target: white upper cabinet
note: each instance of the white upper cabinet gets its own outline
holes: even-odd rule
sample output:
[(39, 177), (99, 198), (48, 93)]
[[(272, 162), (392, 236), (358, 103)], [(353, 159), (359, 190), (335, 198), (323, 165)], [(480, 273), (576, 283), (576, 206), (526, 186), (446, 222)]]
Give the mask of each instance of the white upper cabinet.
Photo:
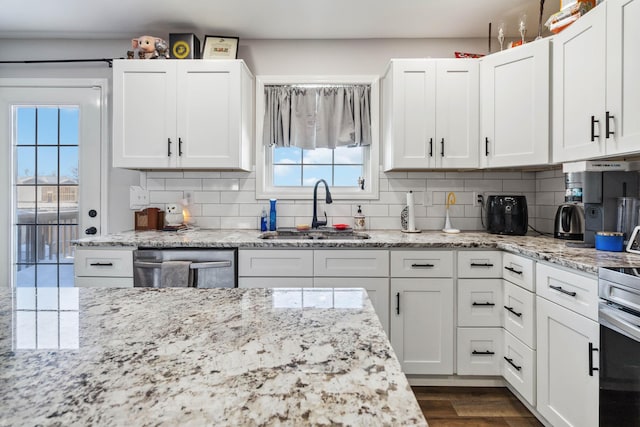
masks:
[(440, 168), (478, 168), (479, 96), (479, 71), (478, 62), (474, 60), (452, 59), (403, 59), (392, 60), (383, 79), (383, 138), (385, 149), (384, 167), (387, 171), (396, 169), (409, 170)]
[(113, 167), (140, 169), (170, 168), (187, 169), (233, 169), (250, 170), (253, 121), (253, 77), (241, 60), (218, 60), (214, 61), (198, 60), (124, 60), (114, 62), (114, 108)]
[(481, 99), (480, 103), (481, 121), (480, 163), (482, 167), (509, 167), (548, 164), (550, 159), (549, 125), (550, 119), (550, 46), (547, 38), (501, 52), (486, 56), (480, 62)]
[(607, 12), (607, 86), (605, 120), (609, 111), (609, 130), (614, 133), (607, 138), (605, 137), (607, 153), (616, 154), (640, 151), (640, 77), (640, 56), (638, 50), (640, 39), (640, 0), (608, 0), (606, 4)]
[(640, 73), (640, 59), (637, 53), (637, 45), (640, 38), (640, 0), (613, 0), (602, 3), (554, 38), (553, 43), (554, 84), (553, 101), (553, 162), (564, 162), (640, 151), (640, 96), (640, 83), (637, 78)]

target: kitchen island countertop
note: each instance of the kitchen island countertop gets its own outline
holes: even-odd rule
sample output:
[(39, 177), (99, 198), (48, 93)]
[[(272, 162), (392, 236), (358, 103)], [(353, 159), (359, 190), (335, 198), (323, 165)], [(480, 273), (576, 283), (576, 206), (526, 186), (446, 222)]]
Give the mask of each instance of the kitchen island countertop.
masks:
[(640, 255), (626, 252), (613, 252), (599, 251), (592, 248), (580, 248), (568, 247), (565, 241), (543, 236), (514, 236), (498, 235), (475, 231), (448, 234), (438, 231), (427, 231), (420, 233), (403, 233), (397, 230), (377, 230), (367, 231), (371, 238), (363, 240), (283, 240), (258, 239), (260, 232), (252, 230), (220, 230), (196, 229), (179, 232), (170, 232), (154, 231), (136, 232), (132, 231), (80, 239), (75, 243), (82, 247), (111, 246), (123, 246), (165, 248), (183, 247), (240, 248), (349, 248), (354, 249), (365, 248), (482, 249), (498, 249), (597, 275), (598, 267), (638, 267), (640, 263)]
[(427, 424), (365, 291), (358, 289), (135, 289), (19, 288), (14, 291), (4, 288), (0, 292), (0, 425), (286, 425), (423, 425)]

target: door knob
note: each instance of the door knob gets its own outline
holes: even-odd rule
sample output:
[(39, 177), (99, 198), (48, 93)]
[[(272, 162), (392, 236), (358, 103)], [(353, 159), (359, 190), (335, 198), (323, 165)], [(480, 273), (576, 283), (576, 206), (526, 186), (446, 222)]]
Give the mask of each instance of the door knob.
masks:
[(97, 228), (92, 226), (93, 227), (90, 227), (85, 230), (85, 234), (90, 235), (95, 235), (97, 232)]

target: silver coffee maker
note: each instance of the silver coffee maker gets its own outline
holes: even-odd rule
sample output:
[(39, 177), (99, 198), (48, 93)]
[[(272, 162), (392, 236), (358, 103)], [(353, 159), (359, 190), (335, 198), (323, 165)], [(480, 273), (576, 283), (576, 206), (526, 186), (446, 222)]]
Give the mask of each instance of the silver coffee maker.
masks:
[[(599, 231), (616, 231), (618, 227), (618, 199), (624, 197), (638, 197), (639, 175), (637, 171), (608, 171), (602, 172), (590, 171), (565, 173), (565, 200), (569, 197), (575, 197), (574, 201), (584, 208), (584, 236), (582, 242), (567, 242), (567, 246), (593, 247), (595, 243), (595, 234)], [(577, 200), (581, 197), (581, 203)]]

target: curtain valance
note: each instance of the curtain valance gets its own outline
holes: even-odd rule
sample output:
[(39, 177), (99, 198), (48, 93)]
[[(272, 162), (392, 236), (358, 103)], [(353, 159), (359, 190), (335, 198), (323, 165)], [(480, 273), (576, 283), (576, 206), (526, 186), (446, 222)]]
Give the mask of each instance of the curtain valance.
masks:
[(263, 141), (265, 145), (285, 147), (293, 146), (305, 149), (326, 148), (333, 148), (341, 146), (362, 146), (371, 144), (370, 85), (323, 85), (319, 86), (289, 85), (265, 86), (265, 113), (263, 129)]

